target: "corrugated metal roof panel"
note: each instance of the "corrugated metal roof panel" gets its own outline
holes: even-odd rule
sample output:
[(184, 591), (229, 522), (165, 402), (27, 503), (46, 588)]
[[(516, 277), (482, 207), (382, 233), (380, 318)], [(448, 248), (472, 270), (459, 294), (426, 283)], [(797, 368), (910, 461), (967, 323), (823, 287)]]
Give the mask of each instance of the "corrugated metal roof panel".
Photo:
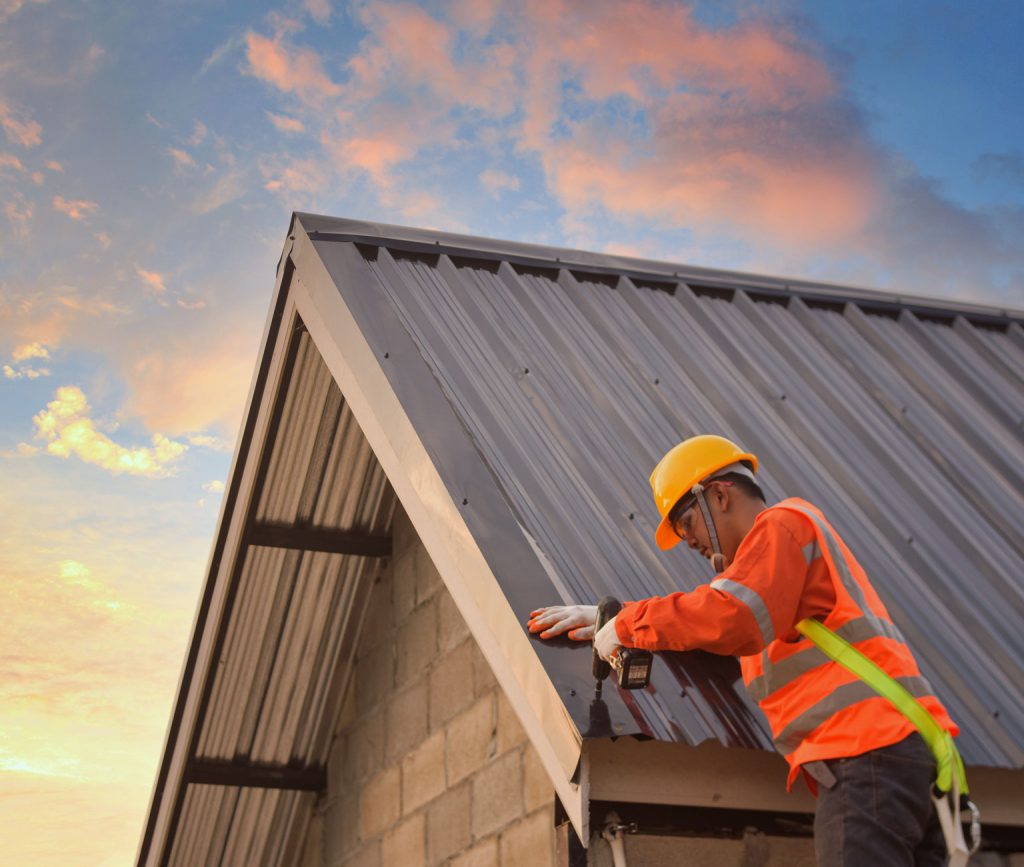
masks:
[[(612, 590), (627, 599), (691, 588), (710, 577), (709, 569), (682, 551), (660, 554), (649, 537), (655, 521), (645, 478), (661, 453), (682, 437), (710, 429), (736, 438), (760, 455), (769, 496), (803, 495), (824, 507), (867, 568), (913, 644), (924, 669), (964, 725), (963, 748), (969, 762), (1017, 765), (1022, 760), (1024, 645), (1018, 628), (1022, 598), (1021, 489), (999, 476), (1003, 464), (1019, 475), (1024, 455), (1019, 436), (1020, 351), (1009, 334), (952, 315), (941, 321), (834, 301), (825, 306), (813, 299), (678, 282), (667, 292), (663, 274), (624, 276), (472, 258), (472, 251), (412, 251), (383, 242), (359, 248), (406, 330), (413, 338), (523, 525), (576, 599), (594, 599)], [(735, 672), (714, 669), (705, 658), (686, 655), (668, 665), (655, 695), (632, 696), (629, 711), (634, 721), (614, 731), (695, 742), (713, 736), (731, 745), (765, 746), (764, 725), (736, 688)], [(582, 699), (568, 710), (584, 733), (590, 722)], [(533, 588), (533, 605), (556, 600), (554, 585)], [(565, 653), (565, 668), (584, 668), (582, 656)], [(523, 587), (506, 588), (508, 597), (525, 602)], [(564, 674), (544, 656), (556, 685)], [(677, 686), (690, 674), (685, 700)], [(977, 673), (977, 659), (992, 661)]]

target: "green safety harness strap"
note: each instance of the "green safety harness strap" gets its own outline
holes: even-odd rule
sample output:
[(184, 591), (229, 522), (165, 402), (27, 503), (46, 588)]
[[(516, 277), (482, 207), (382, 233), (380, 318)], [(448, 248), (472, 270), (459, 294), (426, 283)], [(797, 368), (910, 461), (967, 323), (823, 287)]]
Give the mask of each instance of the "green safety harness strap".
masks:
[[(849, 671), (886, 699), (917, 728), (936, 760), (937, 773), (933, 798), (943, 830), (950, 856), (950, 865), (966, 864), (966, 858), (980, 846), (980, 816), (976, 807), (967, 797), (969, 792), (964, 765), (950, 733), (941, 727), (929, 711), (899, 683), (860, 651), (819, 621), (808, 618), (798, 622), (794, 628), (812, 642), (828, 657)], [(960, 819), (961, 807), (970, 811), (972, 846), (968, 849), (965, 844)]]

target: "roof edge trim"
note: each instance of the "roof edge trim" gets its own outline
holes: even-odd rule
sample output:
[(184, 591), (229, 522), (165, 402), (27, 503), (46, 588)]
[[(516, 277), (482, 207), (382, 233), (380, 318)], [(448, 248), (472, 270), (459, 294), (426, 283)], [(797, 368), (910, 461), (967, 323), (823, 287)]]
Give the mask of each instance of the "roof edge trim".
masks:
[(312, 240), (346, 242), (376, 247), (383, 246), (412, 253), (479, 258), (484, 261), (502, 260), (523, 267), (563, 268), (605, 276), (623, 276), (644, 281), (695, 283), (716, 288), (748, 290), (761, 295), (797, 296), (806, 301), (853, 303), (873, 311), (902, 311), (949, 318), (959, 316), (989, 324), (1024, 324), (1024, 309), (949, 300), (937, 297), (862, 288), (843, 284), (697, 266), (509, 241), (387, 224), (380, 224), (297, 212), (293, 215)]

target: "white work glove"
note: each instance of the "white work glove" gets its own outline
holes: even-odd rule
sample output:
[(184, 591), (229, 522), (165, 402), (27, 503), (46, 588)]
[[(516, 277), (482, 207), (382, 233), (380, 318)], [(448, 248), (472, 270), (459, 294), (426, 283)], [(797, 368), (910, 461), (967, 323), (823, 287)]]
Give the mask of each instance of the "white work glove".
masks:
[(611, 663), (621, 646), (616, 630), (616, 615), (606, 622), (594, 638), (593, 644), (595, 650), (604, 661)]
[(594, 626), (597, 616), (597, 605), (571, 605), (569, 606), (549, 606), (531, 612), (528, 628), (531, 633), (541, 632), (540, 637), (544, 639), (555, 637), (568, 631), (568, 637), (574, 640), (585, 641), (592, 640), (594, 633)]

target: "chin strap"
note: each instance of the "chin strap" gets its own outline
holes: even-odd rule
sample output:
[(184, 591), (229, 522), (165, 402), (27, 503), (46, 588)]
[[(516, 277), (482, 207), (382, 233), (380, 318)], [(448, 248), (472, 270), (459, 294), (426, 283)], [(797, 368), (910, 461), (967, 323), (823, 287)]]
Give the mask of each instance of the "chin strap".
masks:
[(708, 504), (704, 495), (705, 486), (698, 482), (691, 488), (691, 492), (694, 496), (703, 516), (708, 532), (712, 549), (711, 564), (717, 574), (725, 570), (725, 559), (722, 553), (716, 529)]

